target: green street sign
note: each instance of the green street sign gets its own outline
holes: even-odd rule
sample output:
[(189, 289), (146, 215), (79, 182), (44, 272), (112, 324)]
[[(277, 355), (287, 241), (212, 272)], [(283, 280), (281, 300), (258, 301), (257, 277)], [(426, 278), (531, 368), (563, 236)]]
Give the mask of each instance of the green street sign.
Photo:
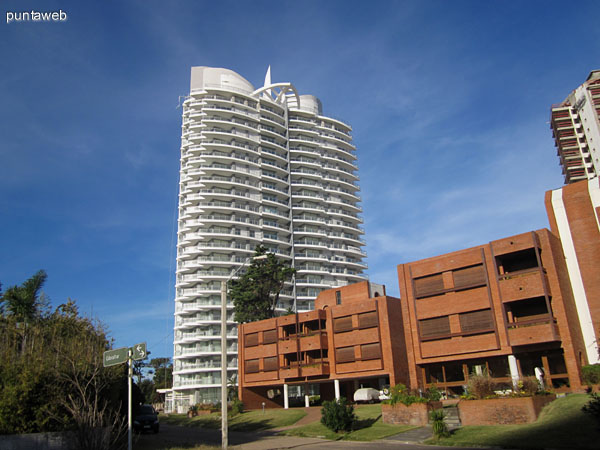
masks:
[(128, 358), (128, 350), (127, 346), (122, 348), (114, 349), (113, 350), (105, 351), (103, 355), (103, 366), (107, 367), (120, 364), (126, 362)]
[(144, 343), (137, 344), (132, 347), (132, 359), (135, 360), (141, 360), (145, 359), (147, 355), (146, 345), (145, 341)]

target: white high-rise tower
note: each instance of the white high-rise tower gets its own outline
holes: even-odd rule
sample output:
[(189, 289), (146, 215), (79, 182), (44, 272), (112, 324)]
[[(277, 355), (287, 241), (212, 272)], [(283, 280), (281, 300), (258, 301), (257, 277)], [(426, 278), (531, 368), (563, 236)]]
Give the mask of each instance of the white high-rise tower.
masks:
[[(364, 258), (360, 212), (361, 212), (355, 151), (350, 133), (352, 128), (339, 120), (323, 116), (321, 101), (312, 95), (299, 95), (291, 83), (271, 83), (270, 67), (267, 73), (264, 86), (257, 89), (235, 72), (223, 68), (193, 67), (191, 73), (191, 92), (183, 103), (174, 348), (174, 379), (172, 397), (175, 409), (185, 411), (190, 404), (219, 401), (221, 380), (220, 309), (220, 284), (252, 256), (257, 245), (261, 244), (297, 269), (295, 280), (281, 295), (279, 308), (286, 309), (297, 303), (298, 311), (313, 309), (314, 298), (322, 290), (363, 280)], [(237, 328), (231, 314), (228, 318), (228, 367), (232, 374), (237, 371)]]

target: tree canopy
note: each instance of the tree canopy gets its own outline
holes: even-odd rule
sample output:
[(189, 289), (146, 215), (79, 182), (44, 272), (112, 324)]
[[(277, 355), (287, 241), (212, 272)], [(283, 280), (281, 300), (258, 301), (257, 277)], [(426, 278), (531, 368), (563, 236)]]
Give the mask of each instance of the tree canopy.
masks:
[(252, 260), (245, 273), (238, 279), (230, 281), (230, 295), (234, 304), (234, 320), (241, 323), (261, 320), (274, 317), (280, 294), (286, 281), (290, 280), (295, 272), (293, 268), (289, 267), (282, 261), (278, 259), (263, 246), (257, 246)]

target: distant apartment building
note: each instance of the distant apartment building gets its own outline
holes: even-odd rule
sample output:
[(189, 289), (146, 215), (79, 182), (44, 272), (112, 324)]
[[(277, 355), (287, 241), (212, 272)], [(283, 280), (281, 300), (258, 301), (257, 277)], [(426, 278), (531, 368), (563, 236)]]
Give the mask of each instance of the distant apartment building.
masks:
[[(271, 83), (269, 69), (264, 86), (256, 88), (240, 75), (228, 69), (204, 67), (192, 67), (190, 93), (183, 103), (182, 124), (174, 341), (174, 378), (171, 408), (184, 412), (189, 404), (219, 401), (221, 380), (220, 282), (226, 280), (252, 256), (257, 245), (262, 245), (297, 270), (295, 280), (281, 293), (280, 310), (292, 308), (302, 311), (313, 310), (315, 297), (323, 290), (364, 280), (365, 258), (363, 235), (355, 147), (352, 142), (351, 127), (337, 119), (323, 115), (321, 101), (312, 95), (299, 95), (292, 83)], [(237, 327), (229, 304), (228, 327), (228, 369), (233, 376), (238, 370)]]
[(560, 239), (565, 258), (567, 270), (573, 289), (578, 318), (582, 331), (589, 363), (599, 363), (598, 344), (600, 337), (600, 178), (597, 177), (589, 180), (580, 181), (546, 193), (545, 201), (551, 229)]
[(586, 81), (576, 89), (561, 103), (553, 105), (551, 109), (551, 126), (566, 184), (593, 178), (600, 173), (600, 69), (591, 72)]
[(580, 389), (580, 367), (588, 362), (567, 272), (559, 240), (546, 229), (494, 241), (489, 244), (409, 263), (399, 265), (398, 270), (408, 353), (410, 386), (425, 388), (434, 385), (459, 394), (472, 373), (486, 371), (499, 381), (509, 386), (514, 380), (533, 375), (536, 367), (544, 370), (547, 384), (556, 389), (565, 388)]
[(239, 325), (240, 346), (239, 351), (240, 370), (239, 379), (239, 396), (247, 408), (260, 408), (263, 402), (268, 407), (308, 406), (308, 395), (318, 395), (324, 400), (330, 400), (341, 396), (352, 399), (353, 392), (360, 387), (380, 388), (389, 384), (406, 383), (408, 370), (404, 343), (400, 299), (385, 296), (385, 287), (365, 281), (351, 285), (322, 292), (317, 298), (314, 311), (290, 315)]

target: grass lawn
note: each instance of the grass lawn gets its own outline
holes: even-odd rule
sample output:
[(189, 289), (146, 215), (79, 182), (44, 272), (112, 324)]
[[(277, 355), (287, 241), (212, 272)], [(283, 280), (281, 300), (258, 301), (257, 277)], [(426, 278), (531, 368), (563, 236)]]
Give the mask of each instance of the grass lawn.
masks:
[(591, 417), (581, 411), (581, 407), (589, 401), (589, 397), (584, 394), (574, 394), (556, 400), (545, 407), (536, 423), (523, 425), (469, 426), (458, 429), (450, 438), (442, 439), (436, 442), (432, 440), (426, 443), (453, 446), (494, 446), (501, 447), (535, 449), (539, 448), (596, 449), (600, 446), (600, 437), (599, 426)]
[(334, 433), (318, 421), (300, 427), (287, 430), (280, 432), (279, 434), (292, 436), (305, 437), (320, 437), (335, 440), (344, 439), (342, 440), (369, 441), (379, 439), (416, 428), (412, 426), (402, 426), (386, 424), (382, 423), (381, 410), (381, 404), (365, 405), (355, 407), (355, 413), (357, 417), (357, 421), (354, 431), (347, 433)]
[[(306, 415), (305, 411), (297, 409), (266, 409), (264, 413), (260, 410), (248, 411), (228, 419), (229, 430), (234, 431), (255, 431), (264, 430), (292, 425)], [(160, 421), (163, 423), (174, 425), (218, 429), (221, 427), (221, 417), (219, 413), (213, 413), (206, 415), (201, 415), (190, 419), (185, 414), (173, 414), (161, 416)]]

